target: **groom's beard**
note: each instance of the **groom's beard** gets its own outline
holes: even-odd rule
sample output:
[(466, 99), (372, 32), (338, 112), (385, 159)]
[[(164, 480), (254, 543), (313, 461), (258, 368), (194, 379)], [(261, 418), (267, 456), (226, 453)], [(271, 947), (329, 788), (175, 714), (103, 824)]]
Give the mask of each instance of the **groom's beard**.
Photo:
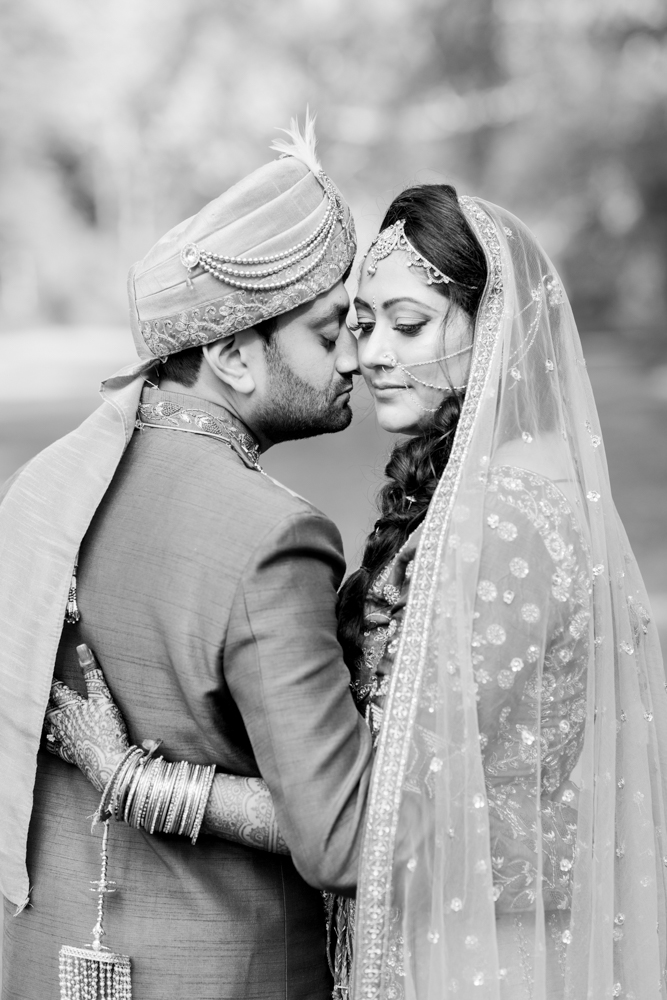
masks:
[(325, 390), (319, 390), (296, 375), (286, 362), (278, 347), (270, 340), (266, 348), (269, 376), (268, 399), (253, 423), (268, 439), (275, 443), (340, 431), (349, 426), (353, 415), (348, 401), (343, 398), (343, 393), (351, 391), (353, 385), (351, 377), (340, 377)]

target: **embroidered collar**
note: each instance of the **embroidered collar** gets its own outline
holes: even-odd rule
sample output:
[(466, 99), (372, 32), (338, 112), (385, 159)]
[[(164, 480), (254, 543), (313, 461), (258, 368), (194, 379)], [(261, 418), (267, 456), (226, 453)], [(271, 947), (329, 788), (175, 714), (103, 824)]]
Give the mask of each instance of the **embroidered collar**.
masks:
[(149, 427), (180, 431), (217, 438), (234, 450), (249, 467), (259, 469), (258, 461), (260, 450), (257, 440), (243, 423), (222, 406), (192, 395), (166, 391), (156, 388), (145, 387), (142, 392), (136, 423), (138, 429)]

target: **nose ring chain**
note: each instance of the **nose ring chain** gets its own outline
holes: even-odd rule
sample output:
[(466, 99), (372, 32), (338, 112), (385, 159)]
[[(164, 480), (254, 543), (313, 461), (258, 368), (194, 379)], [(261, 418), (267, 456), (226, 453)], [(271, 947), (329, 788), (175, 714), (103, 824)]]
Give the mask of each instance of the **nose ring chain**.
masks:
[(446, 361), (472, 350), (472, 344), (455, 352), (453, 352), (441, 357), (420, 362), (416, 362), (411, 365), (411, 367), (419, 367), (424, 365)]
[[(427, 382), (418, 378), (403, 365), (397, 366), (400, 368), (404, 376), (406, 375), (414, 381), (425, 387), (441, 391), (449, 391), (451, 390), (456, 391), (465, 389), (468, 385), (456, 386), (441, 386)], [(412, 387), (406, 384), (407, 389)]]
[[(383, 357), (387, 359), (387, 364), (390, 371), (398, 367), (405, 378), (407, 376), (414, 381), (425, 387), (441, 391), (446, 391), (450, 390), (459, 391), (468, 387), (466, 385), (458, 386), (441, 386), (426, 382), (417, 376), (406, 366), (401, 363), (391, 354), (387, 353)], [(411, 367), (413, 368), (446, 361), (472, 350), (472, 344), (457, 351), (441, 357), (420, 362), (413, 363)], [(381, 364), (381, 369), (387, 373), (388, 368)], [(406, 388), (411, 388), (406, 381), (404, 383)]]

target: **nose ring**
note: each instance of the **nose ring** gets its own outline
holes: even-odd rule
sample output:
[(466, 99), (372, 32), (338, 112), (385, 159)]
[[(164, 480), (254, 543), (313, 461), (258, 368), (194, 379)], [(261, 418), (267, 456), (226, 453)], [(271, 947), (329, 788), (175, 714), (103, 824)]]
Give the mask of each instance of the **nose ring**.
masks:
[[(398, 363), (397, 359), (392, 355), (388, 353), (382, 356), (387, 359), (387, 365), (390, 370), (395, 368)], [(381, 365), (382, 369), (386, 371), (385, 365)]]

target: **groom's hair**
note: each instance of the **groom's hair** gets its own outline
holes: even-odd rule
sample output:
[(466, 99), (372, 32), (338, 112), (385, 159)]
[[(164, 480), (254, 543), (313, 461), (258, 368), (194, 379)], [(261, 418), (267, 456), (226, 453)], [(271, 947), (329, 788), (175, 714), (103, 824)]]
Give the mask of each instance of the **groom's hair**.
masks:
[[(200, 372), (203, 357), (201, 345), (180, 351), (168, 356), (159, 369), (160, 377), (176, 382), (186, 388), (191, 388), (195, 386)], [(265, 340), (267, 347), (277, 328), (277, 319), (273, 317), (254, 325), (254, 327)]]
[(159, 371), (160, 377), (174, 381), (186, 388), (192, 388), (196, 383), (201, 367), (203, 357), (201, 345), (185, 349), (168, 356), (165, 362), (161, 364)]

